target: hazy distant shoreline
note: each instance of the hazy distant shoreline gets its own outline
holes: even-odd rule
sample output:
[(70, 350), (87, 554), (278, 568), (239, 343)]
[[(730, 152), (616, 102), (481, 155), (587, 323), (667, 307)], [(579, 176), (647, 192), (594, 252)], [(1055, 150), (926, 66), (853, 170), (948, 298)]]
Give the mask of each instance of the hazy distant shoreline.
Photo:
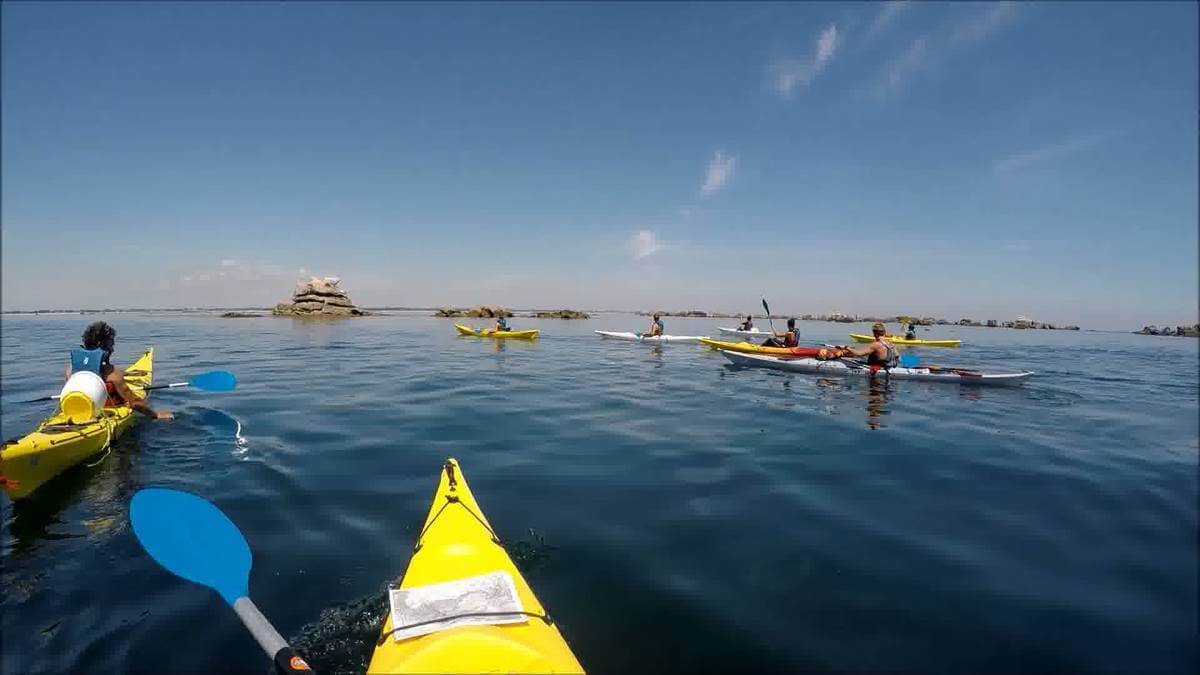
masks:
[[(0, 310), (0, 316), (131, 314), (147, 313), (210, 314), (221, 312), (266, 312), (263, 317), (269, 317), (272, 308), (267, 306), (239, 306), (241, 307), (135, 308), (72, 309)], [(802, 321), (849, 323), (873, 323), (877, 317), (821, 316), (805, 314), (795, 316)], [(372, 312), (433, 312), (444, 306), (365, 306), (362, 308)], [(686, 315), (682, 313), (664, 312), (665, 317), (698, 319), (707, 318), (716, 320), (740, 318), (745, 315), (734, 315), (718, 312), (708, 312), (704, 314)], [(952, 327), (988, 327), (1018, 329), (1010, 325), (987, 326), (980, 323), (964, 324), (937, 318), (932, 325), (940, 325)], [(591, 314), (622, 314), (641, 316), (650, 313), (645, 310), (613, 309), (587, 310)], [(1074, 328), (1088, 332), (1139, 333), (1137, 330)], [(522, 312), (549, 311), (542, 308), (512, 308)], [(773, 314), (774, 319), (783, 319), (790, 315)], [(1027, 327), (1019, 330), (1045, 330)], [(756, 315), (755, 319), (765, 320), (765, 316)], [(889, 317), (886, 322), (895, 323), (894, 318)], [(1053, 330), (1064, 330), (1057, 327)]]

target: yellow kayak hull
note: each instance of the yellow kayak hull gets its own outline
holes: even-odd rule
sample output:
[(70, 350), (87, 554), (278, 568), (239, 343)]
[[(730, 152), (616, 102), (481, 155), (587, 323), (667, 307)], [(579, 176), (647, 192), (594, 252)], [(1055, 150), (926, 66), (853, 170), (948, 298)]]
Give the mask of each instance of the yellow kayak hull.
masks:
[(738, 342), (732, 342), (717, 340), (709, 338), (701, 338), (699, 342), (714, 349), (746, 353), (762, 354), (789, 357), (817, 357), (828, 350), (816, 347), (775, 347), (765, 346), (744, 341)]
[[(39, 487), (73, 466), (110, 447), (133, 423), (137, 414), (127, 405), (105, 408), (99, 419), (84, 424), (71, 424), (59, 409), (45, 420), (31, 433), (17, 440), (6, 443), (0, 451), (0, 484), (11, 499), (23, 499)], [(137, 389), (152, 384), (153, 350), (149, 349), (125, 370), (128, 375), (126, 379), (141, 400), (148, 394)]]
[[(390, 634), (393, 628), (390, 610), (381, 635), (383, 643), (377, 645), (367, 670), (368, 674), (429, 673), (582, 673), (583, 669), (554, 624), (532, 616), (524, 623), (497, 625), (462, 625), (398, 641)], [(494, 534), (478, 505), (454, 459), (447, 459), (431, 507), (407, 568), (399, 584), (400, 588), (418, 587), (499, 572), (506, 572), (513, 581), (524, 611), (542, 615), (547, 613)]]
[(538, 329), (518, 331), (497, 331), (490, 329), (475, 329), (459, 324), (455, 324), (455, 327), (458, 331), (460, 335), (476, 337), (504, 339), (505, 338), (518, 339), (536, 339), (540, 332)]
[[(961, 344), (961, 340), (954, 339), (940, 340), (912, 339), (907, 339), (902, 336), (885, 336), (884, 340), (895, 345), (917, 346), (940, 347), (959, 347)], [(855, 342), (864, 343), (869, 343), (875, 341), (873, 336), (854, 334), (850, 334), (850, 336)]]

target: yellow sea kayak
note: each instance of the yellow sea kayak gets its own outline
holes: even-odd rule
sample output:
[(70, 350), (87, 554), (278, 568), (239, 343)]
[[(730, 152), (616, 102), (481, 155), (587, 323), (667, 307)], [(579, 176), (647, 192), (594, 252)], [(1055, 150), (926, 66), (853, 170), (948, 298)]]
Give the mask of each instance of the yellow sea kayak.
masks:
[[(898, 345), (940, 347), (959, 347), (961, 344), (961, 340), (954, 339), (940, 340), (908, 339), (902, 336), (898, 336), (886, 335), (884, 340), (893, 344)], [(849, 334), (854, 341), (861, 343), (869, 343), (874, 341), (874, 336), (855, 334)]]
[(538, 329), (518, 331), (498, 331), (491, 329), (475, 329), (459, 324), (455, 324), (455, 327), (461, 335), (468, 336), (490, 338), (536, 339), (539, 333)]
[[(397, 641), (395, 630), (412, 630), (415, 625), (395, 627), (390, 610), (367, 671), (374, 674), (425, 673), (582, 673), (583, 669), (555, 625), (546, 618), (546, 612), (506, 552), (478, 506), (454, 458), (446, 460), (432, 504), (406, 571), (396, 588), (413, 592), (498, 574), (510, 582), (524, 614), (504, 618), (518, 623), (458, 625)], [(438, 615), (438, 621), (471, 613), (470, 596), (440, 601), (438, 609), (448, 606), (452, 609)]]
[[(23, 498), (48, 481), (69, 468), (106, 449), (133, 423), (137, 414), (127, 405), (105, 408), (100, 418), (91, 422), (74, 424), (59, 410), (45, 420), (31, 433), (15, 441), (6, 442), (0, 450), (0, 484), (11, 499)], [(148, 395), (138, 389), (152, 384), (153, 350), (149, 349), (126, 370), (126, 380), (141, 400)]]
[(776, 347), (764, 346), (743, 341), (737, 343), (706, 338), (701, 338), (699, 342), (715, 349), (746, 353), (766, 354), (775, 356), (790, 357), (806, 357), (810, 358), (817, 357), (825, 358), (830, 356), (829, 349), (817, 347)]

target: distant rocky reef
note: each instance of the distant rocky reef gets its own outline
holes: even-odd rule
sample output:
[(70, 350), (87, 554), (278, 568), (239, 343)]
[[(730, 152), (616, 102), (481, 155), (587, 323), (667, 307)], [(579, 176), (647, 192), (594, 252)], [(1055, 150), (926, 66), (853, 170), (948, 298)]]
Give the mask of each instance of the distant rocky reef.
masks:
[(644, 311), (638, 312), (638, 315), (645, 316), (652, 316), (656, 314), (662, 317), (702, 318), (734, 318), (733, 315), (715, 312), (710, 312), (699, 310), (688, 310), (684, 311)]
[(312, 277), (307, 281), (298, 281), (294, 290), (291, 303), (279, 303), (271, 312), (276, 316), (310, 317), (315, 318), (337, 318), (369, 315), (369, 313), (357, 307), (351, 300), (347, 292), (339, 287), (340, 280), (335, 277)]
[(220, 318), (259, 318), (263, 316), (262, 314), (248, 312), (230, 311), (222, 314)]
[(839, 312), (835, 312), (829, 315), (816, 315), (806, 314), (801, 316), (801, 320), (826, 321), (844, 323), (872, 323), (876, 322), (906, 324), (926, 326), (939, 325), (949, 325), (983, 327), (1000, 327), (1016, 329), (1081, 330), (1078, 325), (1059, 326), (1054, 324), (1036, 321), (1020, 317), (1014, 320), (999, 322), (993, 319), (982, 322), (967, 318), (963, 318), (957, 321), (953, 321), (942, 318), (900, 315), (881, 317), (874, 316), (848, 315)]
[(528, 318), (551, 319), (564, 319), (568, 320), (581, 319), (591, 319), (590, 314), (582, 311), (566, 309), (561, 310), (541, 311), (536, 311), (530, 314)]
[(1135, 331), (1136, 334), (1163, 336), (1194, 337), (1200, 337), (1200, 323), (1190, 326), (1178, 326), (1173, 329), (1170, 327), (1159, 328), (1153, 325), (1143, 327), (1140, 331)]
[(514, 317), (513, 312), (505, 308), (497, 306), (496, 307), (479, 305), (468, 309), (460, 309), (440, 308), (436, 310), (433, 316), (441, 318), (497, 318), (501, 316), (508, 317)]

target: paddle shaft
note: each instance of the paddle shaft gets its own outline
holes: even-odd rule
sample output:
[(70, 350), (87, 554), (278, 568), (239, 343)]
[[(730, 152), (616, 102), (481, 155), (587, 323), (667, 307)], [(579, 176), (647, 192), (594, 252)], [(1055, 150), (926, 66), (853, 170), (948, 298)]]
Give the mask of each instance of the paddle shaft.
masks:
[(768, 321), (772, 331), (772, 336), (774, 337), (776, 333), (776, 330), (773, 324), (772, 314), (767, 302), (764, 297), (762, 300), (762, 304), (767, 314)]
[[(190, 386), (191, 382), (181, 382), (179, 383), (163, 384), (144, 387), (130, 387), (131, 390), (136, 391), (145, 391)], [(49, 400), (58, 400), (62, 395), (53, 395), (41, 399), (37, 399), (27, 402), (37, 402)]]
[(248, 597), (242, 596), (231, 605), (243, 623), (266, 653), (272, 658), (278, 672), (289, 673), (312, 672), (306, 663), (296, 656), (286, 641), (263, 615)]

